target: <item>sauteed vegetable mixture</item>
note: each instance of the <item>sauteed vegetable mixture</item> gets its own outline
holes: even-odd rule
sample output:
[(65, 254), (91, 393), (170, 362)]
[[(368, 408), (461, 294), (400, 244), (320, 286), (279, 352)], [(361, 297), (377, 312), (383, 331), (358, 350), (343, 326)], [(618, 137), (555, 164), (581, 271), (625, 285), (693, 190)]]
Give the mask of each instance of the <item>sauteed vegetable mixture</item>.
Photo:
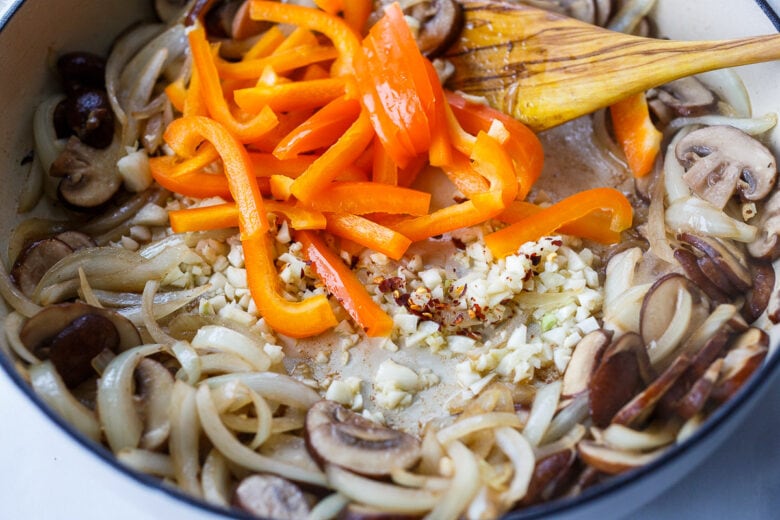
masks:
[[(134, 25), (118, 38), (107, 57), (80, 51), (58, 56), (62, 93), (43, 102), (34, 116), (36, 163), (46, 196), (40, 205), (34, 184), (25, 188), (21, 210), (37, 212), (20, 224), (9, 241), (9, 266), (0, 290), (12, 308), (4, 324), (9, 353), (35, 392), (85, 436), (110, 448), (121, 462), (214, 505), (269, 518), (496, 518), (515, 509), (568, 496), (653, 460), (689, 435), (744, 384), (770, 351), (769, 331), (780, 318), (780, 300), (773, 263), (780, 255), (776, 160), (761, 139), (776, 123), (775, 113), (755, 118), (737, 76), (725, 71), (715, 80), (732, 86), (714, 93), (709, 78), (687, 78), (623, 100), (610, 108), (539, 135), (475, 97), (447, 89), (447, 51), (462, 23), (462, 7), (448, 0), (275, 2), (255, 0), (156, 1), (159, 21)], [(653, 1), (524, 2), (618, 30), (647, 34), (653, 27), (645, 16)]]

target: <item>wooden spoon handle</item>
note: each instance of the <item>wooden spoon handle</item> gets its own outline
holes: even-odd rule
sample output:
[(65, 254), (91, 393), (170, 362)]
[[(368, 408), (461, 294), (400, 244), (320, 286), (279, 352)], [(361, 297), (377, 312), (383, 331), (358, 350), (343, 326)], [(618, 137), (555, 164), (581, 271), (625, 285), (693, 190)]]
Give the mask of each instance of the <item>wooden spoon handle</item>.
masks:
[(536, 130), (543, 130), (609, 105), (627, 96), (682, 77), (715, 69), (780, 59), (780, 34), (724, 41), (675, 41), (644, 38), (614, 32), (559, 15), (518, 4), (495, 1), (460, 0), (464, 10), (465, 24), (459, 40), (446, 54), (457, 70), (450, 82), (451, 88), (486, 97), (493, 106), (513, 115)]

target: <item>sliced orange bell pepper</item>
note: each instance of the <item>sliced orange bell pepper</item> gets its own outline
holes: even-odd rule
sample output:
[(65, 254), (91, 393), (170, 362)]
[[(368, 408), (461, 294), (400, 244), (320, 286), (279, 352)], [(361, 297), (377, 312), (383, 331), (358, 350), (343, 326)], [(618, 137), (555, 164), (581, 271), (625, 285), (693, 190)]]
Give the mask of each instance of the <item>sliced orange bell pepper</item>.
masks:
[[(611, 213), (603, 211), (595, 211), (560, 227), (557, 232), (569, 235), (590, 239), (603, 244), (613, 244), (620, 241), (620, 233), (610, 230)], [(545, 209), (530, 202), (516, 200), (501, 213), (494, 218), (508, 224), (513, 224), (538, 213)]]
[(182, 168), (182, 164), (198, 159), (193, 158), (178, 164), (176, 157), (162, 156), (150, 158), (149, 164), (153, 178), (162, 186), (171, 191), (188, 197), (203, 198), (217, 196), (227, 199), (232, 198), (227, 180), (224, 175), (207, 173), (187, 167)]
[(296, 338), (310, 337), (329, 330), (338, 323), (326, 295), (316, 295), (298, 302), (289, 301), (281, 295), (279, 277), (274, 260), (272, 239), (268, 234), (262, 233), (242, 240), (245, 262), (247, 266), (247, 282), (257, 309), (270, 327), (282, 334)]
[(343, 16), (348, 25), (359, 34), (363, 34), (368, 20), (373, 9), (373, 0), (350, 0), (344, 2), (343, 11)]
[(340, 135), (344, 134), (358, 116), (360, 112), (360, 103), (356, 100), (347, 98), (342, 96), (330, 102), (284, 137), (277, 145), (272, 154), (281, 159), (296, 157), (300, 154), (309, 152), (332, 145)]
[(381, 141), (376, 139), (373, 146), (372, 181), (376, 183), (394, 185), (398, 185), (398, 166), (392, 159), (385, 149)]
[(225, 99), (209, 42), (206, 38), (205, 31), (201, 26), (190, 31), (188, 36), (193, 63), (198, 75), (202, 92), (203, 100), (208, 109), (210, 115), (224, 126), (240, 141), (245, 143), (257, 140), (279, 123), (275, 113), (270, 108), (266, 107), (246, 121), (239, 121), (232, 113)]
[(253, 87), (236, 90), (234, 96), (236, 104), (242, 109), (251, 113), (258, 112), (268, 105), (273, 111), (283, 112), (294, 109), (320, 108), (344, 94), (347, 81), (343, 78), (331, 78), (306, 81), (298, 81), (273, 85), (260, 85)]
[(395, 214), (424, 215), (428, 213), (431, 197), (430, 193), (397, 186), (385, 185), (374, 182), (354, 182), (344, 181), (330, 184), (317, 198), (305, 203), (306, 207), (328, 212), (339, 212), (357, 214), (382, 213)]
[(320, 197), (321, 192), (338, 176), (340, 172), (352, 164), (364, 151), (374, 137), (367, 112), (363, 109), (357, 119), (343, 135), (315, 161), (311, 165), (301, 176), (296, 179), (292, 187), (292, 193), (300, 200), (308, 203)]
[(317, 156), (313, 155), (304, 155), (296, 157), (281, 159), (270, 153), (258, 152), (250, 152), (249, 155), (253, 170), (257, 177), (269, 177), (272, 175), (283, 175), (288, 177), (295, 178), (299, 176), (316, 160)]
[(641, 177), (647, 175), (652, 170), (656, 158), (660, 152), (662, 133), (654, 126), (650, 117), (648, 106), (644, 92), (640, 92), (616, 103), (609, 107), (614, 131), (617, 140), (624, 152), (630, 169), (635, 177)]
[(371, 297), (366, 289), (351, 270), (317, 235), (307, 231), (296, 232), (295, 237), (303, 246), (303, 252), (309, 261), (329, 292), (334, 295), (353, 320), (371, 337), (380, 337), (389, 336), (393, 327), (393, 320)]
[(401, 258), (411, 244), (411, 240), (397, 232), (361, 216), (345, 213), (331, 213), (326, 215), (327, 221), (326, 230), (332, 234), (352, 241), (370, 249), (384, 254), (390, 258), (397, 260)]
[(278, 26), (273, 26), (265, 31), (262, 35), (250, 48), (242, 57), (242, 61), (266, 57), (275, 51), (282, 43), (286, 37), (285, 35)]
[(502, 258), (517, 251), (524, 242), (536, 241), (557, 231), (563, 226), (579, 220), (596, 211), (610, 212), (609, 229), (617, 233), (629, 228), (632, 222), (633, 213), (631, 204), (621, 192), (611, 188), (595, 188), (577, 193), (500, 230), (485, 236), (485, 243), (495, 257)]
[(333, 46), (314, 44), (312, 45), (303, 45), (274, 53), (268, 56), (251, 59), (247, 59), (237, 62), (229, 62), (221, 59), (216, 62), (216, 67), (221, 77), (225, 79), (250, 80), (260, 77), (265, 69), (269, 67), (278, 74), (284, 73), (316, 63), (333, 60), (338, 56), (338, 51)]
[(166, 86), (164, 90), (165, 93), (172, 105), (174, 109), (181, 113), (184, 111), (184, 108), (187, 92), (182, 79), (177, 79)]
[[(239, 227), (238, 209), (234, 203), (225, 203), (204, 207), (183, 209), (170, 211), (169, 218), (172, 229), (177, 233)], [(293, 229), (308, 230), (318, 230), (325, 229), (327, 222), (325, 215), (320, 212), (298, 207), (292, 204), (265, 199), (264, 206), (267, 211), (281, 215), (288, 219), (290, 225)]]

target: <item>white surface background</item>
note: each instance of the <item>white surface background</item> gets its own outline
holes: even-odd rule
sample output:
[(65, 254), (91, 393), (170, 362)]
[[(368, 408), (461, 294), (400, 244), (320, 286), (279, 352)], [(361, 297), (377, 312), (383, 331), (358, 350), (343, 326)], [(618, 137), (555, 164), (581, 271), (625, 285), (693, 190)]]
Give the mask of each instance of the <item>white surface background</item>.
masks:
[[(111, 520), (165, 519), (182, 518), (181, 511), (165, 496), (158, 492), (127, 483), (127, 479), (58, 430), (41, 412), (34, 408), (4, 372), (0, 369), (0, 519), (48, 520), (52, 519)], [(636, 519), (689, 518), (760, 520), (776, 518), (780, 509), (780, 377), (775, 377), (768, 392), (742, 426), (706, 461), (681, 482), (631, 516)], [(188, 511), (187, 518), (196, 520), (216, 517)], [(0, 0), (1, 13), (10, 0)], [(780, 0), (770, 0), (769, 4), (780, 5)]]

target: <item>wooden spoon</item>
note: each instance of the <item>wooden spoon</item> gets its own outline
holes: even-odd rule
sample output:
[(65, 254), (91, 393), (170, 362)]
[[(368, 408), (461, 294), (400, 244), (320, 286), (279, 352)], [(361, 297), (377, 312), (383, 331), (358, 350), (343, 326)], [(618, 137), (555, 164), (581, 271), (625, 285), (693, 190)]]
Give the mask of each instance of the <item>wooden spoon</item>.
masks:
[(487, 98), (494, 107), (512, 115), (537, 131), (547, 129), (609, 105), (629, 95), (652, 88), (682, 77), (715, 69), (780, 59), (780, 34), (722, 41), (673, 41), (638, 37), (611, 31), (557, 14), (519, 4), (493, 0), (459, 0), (463, 7), (464, 23), (460, 37), (445, 55), (455, 66), (455, 74), (447, 84), (451, 88)]

